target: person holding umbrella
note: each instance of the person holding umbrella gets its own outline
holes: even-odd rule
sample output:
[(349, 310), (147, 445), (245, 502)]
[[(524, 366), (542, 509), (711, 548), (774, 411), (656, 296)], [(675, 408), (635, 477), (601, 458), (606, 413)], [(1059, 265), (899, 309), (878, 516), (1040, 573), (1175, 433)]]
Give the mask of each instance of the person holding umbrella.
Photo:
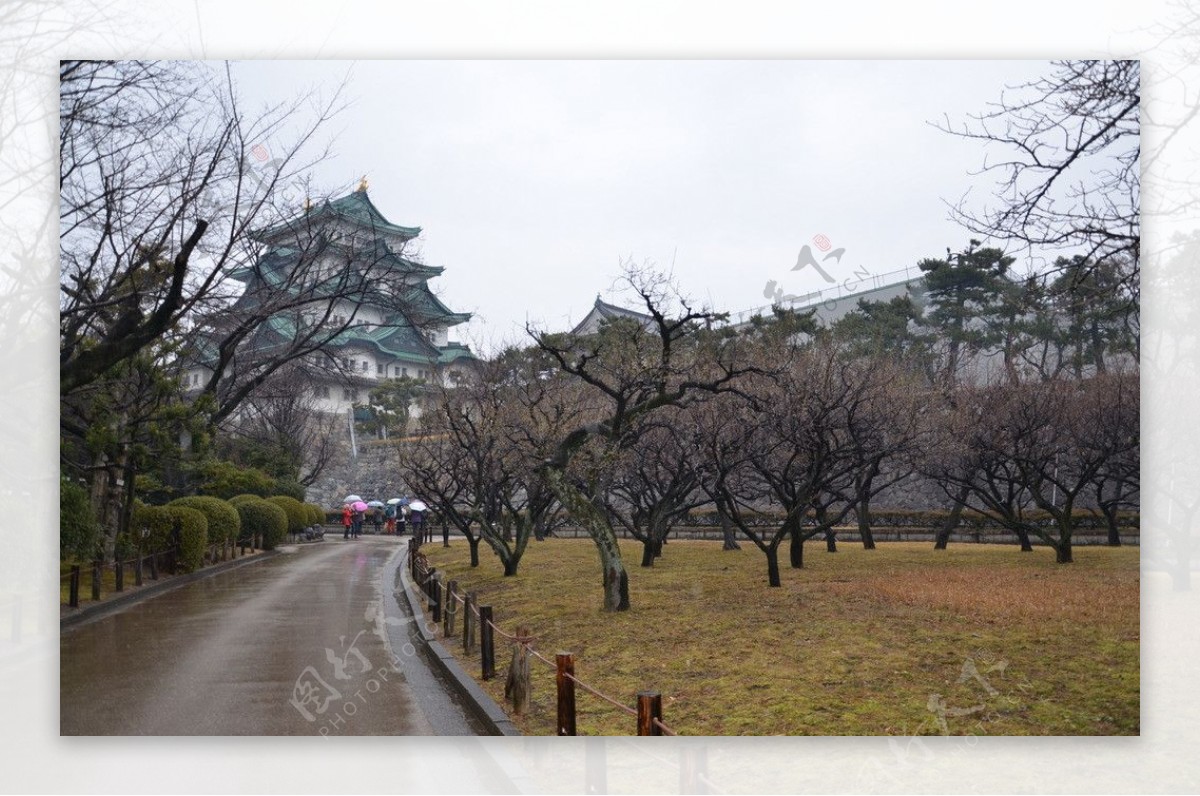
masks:
[(344, 503), (342, 511), (342, 523), (344, 527), (344, 540), (348, 540), (350, 537), (350, 533), (352, 525), (352, 513), (350, 503)]
[(385, 534), (394, 535), (396, 528), (396, 504), (390, 501), (384, 510), (385, 528)]
[(351, 528), (351, 538), (357, 539), (362, 531), (362, 527), (365, 517), (364, 513), (368, 508), (367, 504), (360, 500), (350, 505), (353, 512)]
[(377, 536), (381, 531), (381, 524), (383, 519), (384, 503), (378, 500), (367, 501), (370, 512), (370, 517), (374, 528), (374, 532)]
[(412, 526), (414, 539), (421, 543), (427, 540), (424, 538), (425, 520), (424, 513), (427, 509), (426, 504), (419, 500), (409, 503), (410, 519)]

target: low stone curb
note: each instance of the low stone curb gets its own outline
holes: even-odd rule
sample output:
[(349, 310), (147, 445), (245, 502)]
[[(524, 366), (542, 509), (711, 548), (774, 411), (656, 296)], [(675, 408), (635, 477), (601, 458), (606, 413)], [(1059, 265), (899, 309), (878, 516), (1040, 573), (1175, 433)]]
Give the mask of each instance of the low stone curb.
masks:
[(439, 666), (470, 704), (475, 708), (480, 719), (499, 736), (518, 736), (522, 734), (503, 710), (475, 681), (462, 667), (454, 656), (441, 645), (433, 631), (429, 631), (425, 613), (420, 604), (420, 598), (415, 594), (408, 573), (406, 547), (398, 564), (401, 575), (402, 591), (415, 620), (418, 631)]
[(107, 599), (99, 603), (82, 608), (76, 612), (60, 618), (60, 631), (92, 619), (96, 619), (140, 601), (163, 593), (193, 582), (243, 566), (261, 561), (279, 554), (279, 549), (263, 551), (251, 557), (241, 558), (212, 565), (188, 574), (173, 576), (166, 580), (141, 587), (127, 594)]

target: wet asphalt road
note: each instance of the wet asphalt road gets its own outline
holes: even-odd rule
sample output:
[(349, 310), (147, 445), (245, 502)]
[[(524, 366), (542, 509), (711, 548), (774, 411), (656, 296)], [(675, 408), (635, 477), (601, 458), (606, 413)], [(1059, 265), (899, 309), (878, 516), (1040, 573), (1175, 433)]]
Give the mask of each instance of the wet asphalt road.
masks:
[(427, 661), (406, 608), (394, 597), (403, 543), (385, 535), (347, 542), (333, 536), (320, 543), (285, 547), (279, 555), (203, 579), (133, 605), (117, 613), (64, 630), (61, 639), (60, 682), (60, 730), (63, 735), (473, 735), (487, 732)]

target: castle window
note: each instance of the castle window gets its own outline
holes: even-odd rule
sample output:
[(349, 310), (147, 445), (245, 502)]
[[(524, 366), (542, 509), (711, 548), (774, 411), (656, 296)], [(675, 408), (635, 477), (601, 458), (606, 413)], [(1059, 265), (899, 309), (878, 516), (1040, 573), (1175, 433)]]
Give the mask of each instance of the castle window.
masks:
[(367, 360), (363, 360), (361, 364), (362, 366), (362, 371), (364, 372), (368, 372), (369, 368), (369, 363)]
[(376, 370), (377, 368), (377, 375), (385, 375), (385, 367), (381, 364), (377, 362)]

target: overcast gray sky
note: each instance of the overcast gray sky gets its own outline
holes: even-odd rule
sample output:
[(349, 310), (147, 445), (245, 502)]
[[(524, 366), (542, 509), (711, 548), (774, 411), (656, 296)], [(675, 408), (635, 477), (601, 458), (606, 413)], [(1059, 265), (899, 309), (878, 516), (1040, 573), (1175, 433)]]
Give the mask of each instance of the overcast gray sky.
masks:
[(259, 61), (237, 63), (234, 73), (250, 107), (320, 88), (329, 91), (348, 73), (350, 107), (334, 121), (336, 157), (318, 167), (317, 184), (352, 186), (367, 173), (373, 202), (396, 224), (423, 226), (421, 252), (426, 262), (447, 268), (434, 285), (453, 310), (475, 312), (476, 320), (450, 334), (486, 349), (522, 337), (525, 319), (563, 330), (586, 315), (597, 293), (610, 290), (626, 257), (672, 269), (684, 293), (719, 310), (737, 311), (769, 303), (763, 291), (770, 279), (787, 293), (799, 294), (827, 286), (813, 269), (792, 270), (800, 248), (821, 233), (846, 254), (825, 270), (840, 280), (856, 271), (888, 272), (965, 245), (968, 233), (948, 220), (944, 200), (955, 200), (973, 186), (981, 202), (989, 195), (990, 180), (971, 176), (986, 156), (980, 143), (957, 139), (930, 125), (946, 116), (959, 121), (999, 99), (1002, 90), (1046, 72), (1044, 61)]

